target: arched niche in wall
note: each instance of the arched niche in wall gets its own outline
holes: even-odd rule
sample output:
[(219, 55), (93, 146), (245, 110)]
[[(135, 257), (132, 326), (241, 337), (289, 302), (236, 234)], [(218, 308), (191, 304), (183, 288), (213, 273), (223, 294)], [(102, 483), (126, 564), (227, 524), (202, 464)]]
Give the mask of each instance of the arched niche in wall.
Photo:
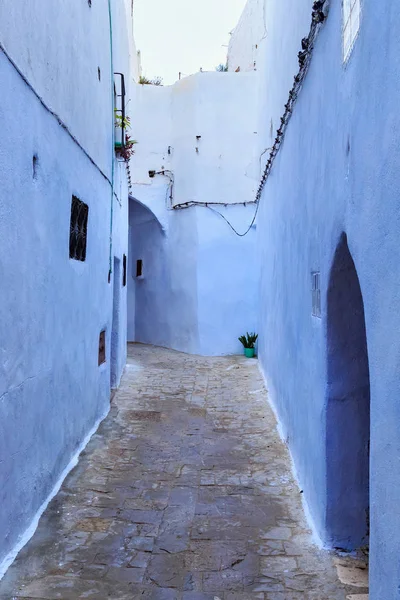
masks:
[(130, 258), (128, 296), (128, 340), (167, 347), (169, 340), (168, 304), (169, 276), (166, 254), (167, 250), (166, 238), (164, 230), (156, 216), (148, 207), (134, 198), (130, 196), (129, 207), (129, 250)]
[(363, 299), (356, 268), (347, 243), (347, 236), (343, 232), (337, 246), (331, 270), (327, 296), (327, 375), (326, 442), (327, 493), (326, 526), (328, 537), (333, 546), (351, 550), (367, 544), (369, 533), (369, 451), (370, 429), (370, 387), (368, 354)]

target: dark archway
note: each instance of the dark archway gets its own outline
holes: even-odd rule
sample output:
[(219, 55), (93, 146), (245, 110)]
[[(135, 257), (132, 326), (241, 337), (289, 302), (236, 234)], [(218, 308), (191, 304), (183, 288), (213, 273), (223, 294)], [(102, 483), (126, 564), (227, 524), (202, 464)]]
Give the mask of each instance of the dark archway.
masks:
[(370, 388), (368, 354), (363, 299), (356, 268), (348, 247), (346, 234), (343, 233), (337, 247), (331, 271), (327, 297), (327, 392), (326, 437), (327, 493), (326, 527), (330, 542), (336, 547), (350, 550), (367, 544), (369, 531), (369, 450), (370, 428)]
[(169, 287), (169, 274), (166, 253), (167, 249), (165, 232), (155, 214), (146, 206), (134, 198), (130, 198), (129, 205), (129, 242), (130, 270), (128, 278), (128, 341), (133, 341), (160, 346), (168, 346), (170, 336), (168, 319), (169, 301), (168, 293)]

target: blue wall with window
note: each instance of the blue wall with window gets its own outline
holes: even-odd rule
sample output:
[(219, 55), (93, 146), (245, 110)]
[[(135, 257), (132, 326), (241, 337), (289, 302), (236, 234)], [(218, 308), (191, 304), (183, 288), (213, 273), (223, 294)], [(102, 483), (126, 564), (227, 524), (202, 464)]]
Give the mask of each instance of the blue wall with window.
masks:
[[(301, 485), (318, 534), (326, 544), (351, 548), (366, 543), (368, 533), (368, 503), (370, 507), (371, 600), (392, 600), (400, 598), (400, 471), (399, 467), (400, 445), (400, 284), (400, 114), (398, 108), (400, 93), (400, 11), (391, 0), (363, 0), (359, 34), (347, 62), (343, 64), (342, 9), (340, 0), (332, 0), (329, 16), (316, 43), (311, 66), (300, 94), (282, 146), (264, 190), (258, 220), (259, 252), (262, 266), (259, 352), (263, 371), (295, 463)], [(284, 0), (267, 7), (267, 19), (274, 24), (264, 45), (264, 74), (267, 93), (262, 119), (268, 124), (282, 113), (295, 71), (301, 39), (308, 33), (312, 3), (305, 0), (295, 3)], [(344, 235), (354, 269), (353, 276), (335, 277), (334, 261)], [(320, 271), (321, 319), (312, 315), (313, 295), (311, 273)], [(361, 513), (363, 518), (339, 523), (335, 510), (339, 501)], [(370, 445), (370, 495), (365, 466)], [(357, 356), (351, 356), (357, 339)], [(328, 292), (333, 284), (337, 295)]]
[[(121, 260), (127, 252), (127, 220), (128, 194), (125, 165), (114, 162), (115, 196), (111, 194), (112, 165), (114, 160), (113, 139), (112, 74), (110, 58), (110, 28), (107, 2), (72, 2), (62, 0), (56, 5), (35, 0), (26, 4), (4, 0), (0, 5), (0, 276), (0, 577), (20, 546), (34, 530), (35, 519), (88, 435), (110, 409), (110, 347), (113, 312), (113, 279), (108, 283), (111, 207), (113, 201), (113, 233), (112, 256)], [(126, 290), (118, 279), (120, 302), (114, 325), (119, 334), (113, 349), (114, 383), (118, 383), (125, 362), (126, 344)], [(127, 25), (122, 18), (116, 25), (119, 35), (114, 50), (114, 70), (129, 72), (129, 53), (122, 34)], [(73, 221), (75, 232), (70, 241), (71, 207), (73, 195), (88, 207), (87, 232), (84, 236), (84, 210)], [(106, 361), (99, 366), (99, 334), (106, 330)], [(98, 66), (102, 69), (101, 82), (98, 77)]]

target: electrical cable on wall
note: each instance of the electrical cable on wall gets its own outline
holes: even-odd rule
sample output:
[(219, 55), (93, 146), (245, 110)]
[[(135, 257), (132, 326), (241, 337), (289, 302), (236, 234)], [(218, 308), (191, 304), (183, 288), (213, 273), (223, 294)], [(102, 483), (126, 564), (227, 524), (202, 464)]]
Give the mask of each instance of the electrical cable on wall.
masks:
[(288, 124), (292, 115), (294, 106), (310, 65), (315, 42), (321, 26), (325, 21), (327, 16), (328, 0), (316, 0), (313, 4), (311, 25), (309, 35), (301, 40), (302, 49), (298, 54), (299, 70), (294, 78), (294, 82), (292, 88), (289, 93), (288, 101), (285, 106), (285, 110), (280, 120), (281, 124), (276, 133), (276, 137), (269, 156), (256, 196), (256, 203), (260, 200), (263, 189), (270, 173), (274, 162), (284, 138)]
[(243, 237), (247, 235), (253, 226), (255, 222), (257, 215), (260, 203), (258, 202), (256, 206), (256, 208), (254, 216), (250, 224), (247, 229), (244, 233), (239, 233), (234, 227), (228, 219), (221, 213), (215, 209), (211, 207), (207, 207), (214, 212), (226, 221), (229, 226), (238, 237)]
[(74, 143), (85, 155), (91, 163), (105, 180), (112, 186), (112, 181), (97, 163), (77, 138), (72, 132), (69, 127), (61, 118), (57, 113), (48, 106), (44, 99), (30, 82), (7, 51), (0, 41), (0, 50), (5, 57), (27, 86), (37, 99), (41, 105), (46, 111), (49, 114), (54, 118)]
[[(328, 9), (329, 0), (316, 0), (313, 5), (312, 12), (312, 17), (310, 29), (308, 36), (302, 39), (301, 45), (302, 49), (298, 54), (299, 70), (294, 78), (294, 82), (289, 94), (288, 102), (285, 105), (285, 110), (280, 120), (280, 126), (277, 130), (275, 140), (270, 152), (255, 198), (251, 203), (256, 203), (256, 208), (255, 213), (250, 225), (244, 233), (239, 233), (225, 216), (210, 206), (210, 204), (219, 204), (221, 203), (187, 202), (173, 206), (173, 209), (179, 209), (188, 208), (191, 206), (204, 206), (216, 213), (226, 221), (237, 236), (242, 237), (248, 234), (255, 222), (258, 212), (261, 198), (264, 187), (272, 169), (273, 164), (284, 138), (288, 124), (292, 115), (294, 107), (310, 65), (315, 42), (321, 26), (326, 21)], [(229, 206), (240, 204), (246, 206), (247, 203), (229, 203)]]

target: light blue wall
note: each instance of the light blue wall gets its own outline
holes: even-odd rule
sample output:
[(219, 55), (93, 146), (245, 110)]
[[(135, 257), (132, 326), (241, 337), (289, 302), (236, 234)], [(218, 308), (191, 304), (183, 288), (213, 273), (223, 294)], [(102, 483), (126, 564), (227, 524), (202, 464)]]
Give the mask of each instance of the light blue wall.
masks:
[[(90, 30), (92, 51), (101, 43), (102, 73), (102, 84), (97, 79), (98, 54), (94, 52), (81, 57), (97, 86), (88, 85), (85, 100), (101, 106), (98, 112), (99, 119), (86, 122), (85, 129), (63, 107), (53, 95), (51, 85), (39, 89), (45, 103), (60, 110), (59, 118), (74, 132), (88, 154), (98, 144), (91, 161), (58, 120), (41, 103), (6, 57), (0, 50), (0, 258), (0, 392), (0, 563), (15, 546), (89, 431), (108, 409), (110, 394), (110, 339), (112, 316), (113, 285), (108, 283), (110, 240), (111, 176), (112, 140), (111, 70), (109, 56), (109, 39), (107, 3), (102, 2), (101, 26)], [(125, 168), (117, 163), (115, 169), (114, 234), (112, 253), (120, 258), (127, 253), (127, 192)], [(69, 236), (72, 194), (89, 205), (89, 212), (86, 262), (69, 260)], [(121, 290), (119, 352), (115, 375), (119, 381), (124, 362), (126, 331), (126, 288)], [(98, 367), (99, 332), (105, 328), (107, 333), (107, 363)], [(39, 58), (34, 46), (30, 46), (32, 70), (24, 74), (40, 87), (43, 78), (34, 75)], [(59, 69), (55, 80), (48, 78), (47, 84), (69, 86), (72, 65), (67, 70)], [(75, 110), (79, 110), (79, 98), (85, 95), (85, 87), (75, 89)], [(33, 177), (32, 158), (38, 156), (36, 178)], [(92, 136), (89, 129), (101, 129)], [(42, 41), (37, 29), (37, 44)]]
[[(197, 275), (198, 295), (198, 322), (200, 354), (211, 355), (240, 353), (244, 350), (238, 339), (240, 335), (257, 330), (257, 324), (259, 265), (255, 249), (256, 229), (254, 225), (245, 237), (238, 237), (223, 219), (213, 212), (203, 208), (197, 208), (198, 228), (198, 249), (197, 253), (198, 269)], [(229, 220), (239, 233), (245, 233), (254, 217), (255, 205), (225, 207), (214, 207)]]
[[(341, 43), (341, 2), (333, 0), (329, 16), (316, 44), (314, 57), (282, 146), (263, 194), (258, 223), (258, 232), (261, 266), (260, 317), (260, 355), (262, 367), (292, 453), (306, 499), (320, 536), (326, 543), (327, 479), (325, 456), (325, 430), (327, 382), (326, 296), (330, 270), (341, 233), (345, 231), (358, 275), (364, 302), (371, 386), (371, 478), (370, 483), (371, 529), (371, 600), (392, 600), (399, 598), (400, 504), (400, 475), (398, 464), (400, 453), (400, 380), (399, 375), (400, 357), (399, 264), (400, 206), (399, 202), (400, 124), (398, 101), (400, 94), (400, 15), (393, 2), (364, 0), (360, 33), (348, 64), (343, 67)], [(269, 91), (263, 116), (267, 125), (280, 104), (282, 113), (301, 40), (308, 32), (312, 3), (303, 0), (295, 5), (286, 0), (269, 7), (269, 17), (275, 19), (266, 46), (266, 87)], [(311, 272), (321, 270), (322, 320), (311, 316)]]
[[(157, 211), (157, 198), (152, 198), (161, 223), (151, 211), (132, 200), (130, 215), (131, 260), (128, 311), (128, 324), (134, 321), (131, 313), (135, 313), (135, 327), (130, 326), (128, 335), (131, 340), (169, 347), (181, 351), (204, 355), (217, 355), (237, 353), (243, 351), (237, 337), (247, 331), (256, 330), (258, 279), (258, 265), (255, 250), (255, 227), (243, 238), (237, 237), (223, 219), (210, 210), (202, 207), (179, 210)], [(251, 205), (225, 208), (217, 207), (241, 233), (251, 222), (255, 208)], [(143, 278), (136, 279), (136, 259), (143, 259)], [(157, 197), (165, 200), (165, 188)]]

